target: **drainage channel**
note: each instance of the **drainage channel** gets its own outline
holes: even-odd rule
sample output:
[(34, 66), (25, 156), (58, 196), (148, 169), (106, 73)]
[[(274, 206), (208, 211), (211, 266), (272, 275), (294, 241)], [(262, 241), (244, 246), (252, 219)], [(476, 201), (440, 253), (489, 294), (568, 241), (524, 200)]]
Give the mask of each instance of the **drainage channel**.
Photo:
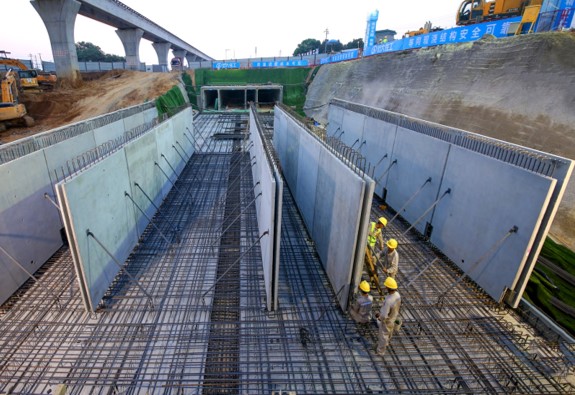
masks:
[[(239, 217), (241, 209), (238, 203), (240, 199), (240, 183), (236, 181), (240, 175), (240, 166), (230, 166), (223, 221), (224, 232), (221, 237), (216, 278), (217, 283), (215, 288), (211, 318), (211, 322), (205, 371), (204, 394), (230, 394), (239, 392), (240, 382), (239, 368), (240, 302), (240, 270), (237, 261), (240, 257), (240, 237), (241, 221)], [(230, 164), (238, 163), (246, 153), (239, 151), (240, 143), (236, 140), (233, 145), (233, 152), (230, 157)]]

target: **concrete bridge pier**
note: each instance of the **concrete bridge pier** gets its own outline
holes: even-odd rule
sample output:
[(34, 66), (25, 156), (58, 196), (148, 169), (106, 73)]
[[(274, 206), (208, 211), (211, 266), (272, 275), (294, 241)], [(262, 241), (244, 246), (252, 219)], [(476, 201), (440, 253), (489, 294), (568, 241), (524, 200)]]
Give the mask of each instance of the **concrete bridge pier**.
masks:
[(158, 63), (162, 69), (162, 71), (168, 71), (168, 58), (169, 50), (171, 46), (171, 43), (167, 42), (153, 42), (152, 45), (156, 52), (158, 57)]
[[(179, 57), (182, 61), (181, 67), (182, 71), (184, 69), (184, 65), (183, 62), (185, 58), (187, 60), (186, 56), (187, 52), (186, 50), (173, 50), (173, 54), (175, 57)], [(188, 66), (189, 68), (189, 64), (188, 62)]]
[(188, 65), (189, 68), (191, 64), (193, 62), (195, 62), (201, 60), (201, 58), (196, 55), (189, 53), (187, 53), (186, 56), (185, 55)]
[(73, 86), (81, 79), (79, 69), (74, 37), (74, 29), (76, 17), (80, 9), (81, 5), (77, 0), (32, 0), (31, 3), (42, 19), (49, 35), (56, 71), (60, 81), (69, 81)]
[(139, 47), (140, 41), (144, 33), (142, 29), (137, 28), (133, 29), (121, 29), (115, 30), (120, 39), (124, 47), (126, 57), (126, 61), (128, 69), (133, 70), (140, 70)]

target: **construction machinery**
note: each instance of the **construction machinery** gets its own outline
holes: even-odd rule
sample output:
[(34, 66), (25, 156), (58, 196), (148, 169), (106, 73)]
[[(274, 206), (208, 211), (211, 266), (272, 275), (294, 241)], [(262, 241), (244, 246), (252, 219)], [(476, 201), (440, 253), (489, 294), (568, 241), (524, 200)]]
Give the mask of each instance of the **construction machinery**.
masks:
[(6, 130), (8, 127), (21, 126), (30, 127), (34, 125), (34, 119), (28, 115), (26, 108), (23, 104), (19, 102), (19, 92), (16, 79), (13, 71), (9, 70), (2, 78), (0, 84), (1, 91), (0, 104), (0, 131)]
[(403, 38), (415, 37), (416, 36), (443, 30), (443, 28), (437, 27), (432, 27), (432, 25), (431, 21), (427, 21), (424, 25), (424, 26), (417, 30), (411, 31), (406, 32), (403, 36)]
[(49, 89), (54, 87), (57, 81), (57, 77), (55, 73), (45, 72), (41, 70), (30, 69), (23, 63), (19, 60), (10, 58), (6, 55), (11, 52), (0, 51), (0, 65), (4, 65), (14, 67), (18, 69), (17, 72), (21, 89), (28, 90), (38, 90), (41, 88), (47, 88)]
[(485, 22), (493, 20), (508, 18), (522, 15), (527, 6), (541, 6), (543, 0), (464, 0), (460, 5), (456, 17), (456, 25), (467, 25)]

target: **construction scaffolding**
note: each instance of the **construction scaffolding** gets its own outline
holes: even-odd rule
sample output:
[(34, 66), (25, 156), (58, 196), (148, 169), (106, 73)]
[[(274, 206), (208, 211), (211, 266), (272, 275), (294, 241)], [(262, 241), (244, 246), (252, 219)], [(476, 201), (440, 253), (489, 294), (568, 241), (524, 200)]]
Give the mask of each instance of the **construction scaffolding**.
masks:
[[(201, 114), (194, 119), (195, 151), (127, 262), (93, 315), (84, 311), (69, 249), (64, 247), (12, 297), (0, 310), (0, 394), (45, 394), (65, 387), (66, 394), (267, 394), (291, 391), (298, 394), (327, 393), (336, 394), (393, 393), (416, 394), (538, 393), (563, 394), (574, 393), (573, 378), (575, 345), (566, 343), (558, 337), (543, 337), (515, 313), (500, 306), (476, 286), (427, 241), (399, 217), (389, 223), (384, 236), (399, 240), (400, 267), (397, 279), (402, 297), (402, 329), (394, 335), (384, 358), (376, 355), (377, 331), (375, 324), (359, 325), (342, 312), (289, 190), (285, 187), (282, 218), (278, 310), (267, 312), (259, 241), (267, 235), (258, 233), (254, 202), (257, 197), (251, 175), (252, 162), (246, 149), (247, 114)], [(394, 213), (375, 198), (371, 216), (392, 218)], [(265, 114), (260, 121), (267, 126), (273, 124), (273, 118)], [(382, 295), (374, 295), (377, 309), (382, 303)]]

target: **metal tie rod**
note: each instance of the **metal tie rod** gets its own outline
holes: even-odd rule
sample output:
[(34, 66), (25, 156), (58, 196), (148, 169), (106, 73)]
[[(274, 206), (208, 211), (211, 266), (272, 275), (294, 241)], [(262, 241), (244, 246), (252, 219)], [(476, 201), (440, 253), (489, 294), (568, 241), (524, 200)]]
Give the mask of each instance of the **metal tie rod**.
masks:
[[(146, 193), (142, 188), (137, 182), (134, 182), (134, 184), (143, 194), (154, 207), (158, 213), (159, 211), (160, 213), (160, 209)], [(164, 216), (165, 220), (170, 226), (175, 233), (178, 235), (179, 231), (171, 222), (166, 216)]]
[[(259, 192), (252, 201), (243, 208), (240, 212), (225, 229), (221, 230), (223, 228), (224, 224), (224, 222), (220, 228), (220, 232), (222, 236), (237, 220), (238, 220), (247, 209), (249, 209), (252, 204), (254, 204), (258, 197), (262, 196), (262, 192)], [(210, 245), (213, 246), (217, 241), (217, 240)]]
[(22, 265), (10, 254), (1, 246), (0, 245), (0, 250), (13, 262), (24, 272), (36, 283), (40, 286), (44, 288), (49, 294), (53, 295), (57, 303), (59, 309), (62, 310), (62, 306), (59, 299), (58, 295), (54, 294), (50, 288), (49, 288), (45, 285), (37, 280), (32, 273), (31, 273)]
[(518, 228), (515, 224), (510, 230), (487, 251), (476, 261), (472, 265), (469, 270), (465, 274), (465, 272), (452, 284), (443, 292), (442, 292), (438, 298), (438, 304), (444, 296), (453, 288), (463, 280), (469, 274), (473, 272), (480, 262), (481, 262), (490, 255), (498, 249), (508, 237), (518, 231)]
[(402, 236), (404, 236), (422, 219), (426, 216), (428, 212), (432, 210), (446, 195), (451, 193), (451, 188), (448, 188), (426, 211), (415, 221), (412, 224), (406, 231), (402, 233)]
[(179, 188), (172, 182), (170, 177), (168, 175), (161, 167), (157, 162), (154, 162), (154, 165), (158, 167), (160, 170), (165, 176), (172, 186), (174, 188), (181, 194), (183, 195), (183, 192), (179, 190)]
[(407, 201), (396, 213), (389, 221), (390, 225), (400, 214), (409, 204), (423, 189), (427, 184), (431, 182), (432, 178), (430, 176), (422, 185)]
[(146, 296), (148, 298), (149, 304), (152, 310), (154, 309), (154, 305), (152, 296), (143, 288), (140, 284), (123, 266), (109, 251), (99, 240), (88, 228), (86, 231), (86, 235), (93, 238), (97, 243), (115, 263), (121, 271), (123, 271), (136, 285)]
[(164, 234), (157, 226), (153, 221), (142, 209), (134, 200), (126, 190), (124, 193), (126, 197), (128, 197), (134, 205), (148, 220), (151, 225), (158, 231), (163, 239), (169, 244), (171, 244), (171, 243)]
[(46, 199), (53, 205), (61, 212), (61, 208), (51, 197), (48, 193), (44, 193), (44, 198)]
[(376, 181), (376, 183), (380, 183), (378, 182), (390, 171), (393, 166), (393, 165), (397, 163), (397, 159), (394, 159), (387, 169), (384, 172)]
[(202, 295), (202, 299), (205, 302), (204, 298), (210, 290), (214, 288), (221, 279), (237, 264), (255, 245), (259, 244), (261, 240), (265, 235), (269, 235), (269, 230), (266, 230), (247, 250), (243, 252), (241, 256), (236, 259), (220, 276), (214, 283), (213, 285), (209, 287), (207, 291), (205, 291)]

